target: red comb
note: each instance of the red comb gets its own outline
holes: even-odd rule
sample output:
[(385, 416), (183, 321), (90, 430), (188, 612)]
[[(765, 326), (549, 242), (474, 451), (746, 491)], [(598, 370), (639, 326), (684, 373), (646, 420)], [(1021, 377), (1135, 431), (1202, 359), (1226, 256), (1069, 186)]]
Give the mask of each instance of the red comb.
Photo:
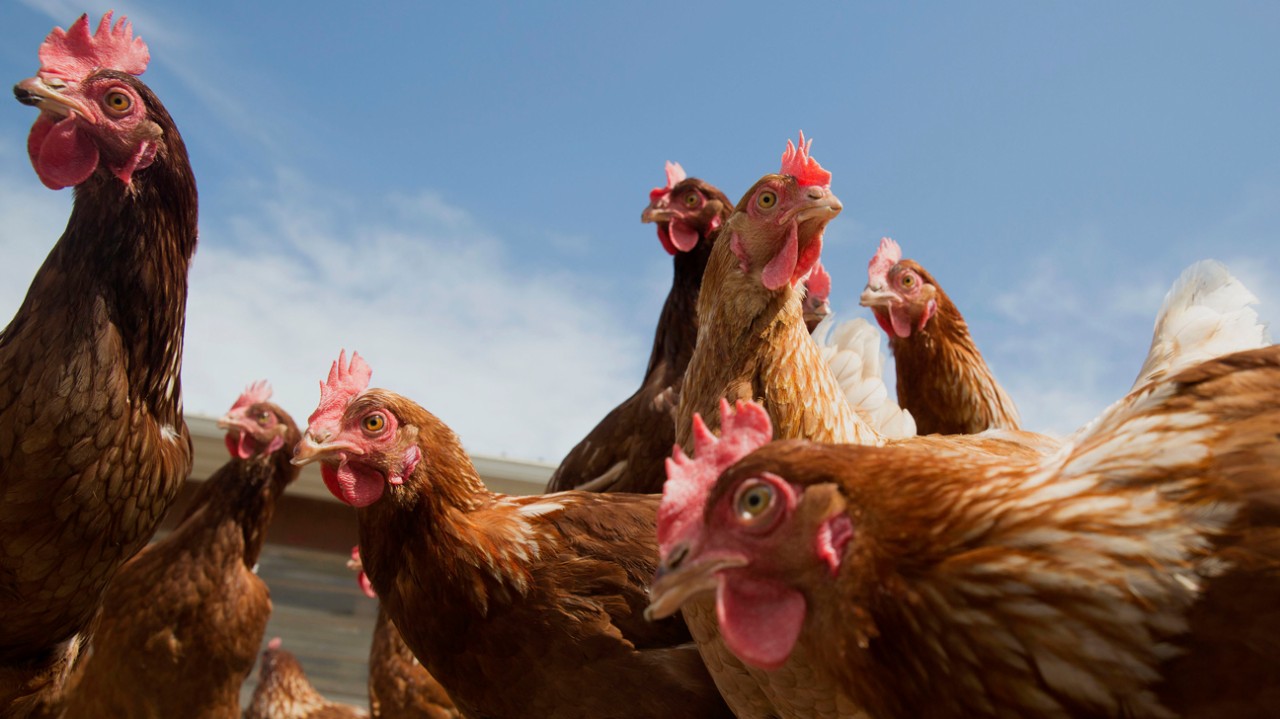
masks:
[(694, 458), (689, 458), (678, 445), (671, 458), (666, 461), (667, 480), (663, 488), (663, 496), (657, 515), (657, 534), (661, 551), (665, 554), (672, 545), (685, 537), (701, 518), (707, 495), (720, 473), (740, 459), (772, 439), (772, 427), (768, 414), (762, 406), (755, 402), (738, 400), (733, 409), (721, 399), (721, 435), (718, 439), (707, 427), (698, 414), (693, 416)]
[(832, 284), (832, 280), (830, 275), (824, 268), (819, 260), (812, 269), (808, 278), (805, 283), (806, 289), (806, 298), (812, 298), (813, 300), (820, 301), (828, 299), (830, 295)]
[(338, 359), (331, 367), (327, 380), (320, 385), (321, 397), (317, 408), (309, 418), (308, 423), (313, 424), (319, 419), (335, 419), (339, 418), (349, 402), (367, 388), (371, 377), (371, 367), (354, 351), (348, 364), (344, 349)]
[(56, 28), (49, 34), (39, 49), (41, 66), (39, 74), (44, 77), (54, 77), (73, 82), (80, 81), (98, 69), (112, 69), (135, 75), (144, 73), (149, 61), (149, 50), (141, 38), (133, 38), (131, 25), (123, 15), (112, 28), (112, 11), (108, 11), (101, 20), (96, 32), (90, 34), (87, 14), (83, 15), (67, 30)]
[(799, 142), (798, 147), (788, 140), (787, 147), (782, 156), (782, 162), (779, 174), (794, 176), (801, 187), (818, 186), (829, 187), (831, 179), (831, 173), (822, 168), (816, 160), (809, 155), (812, 139), (806, 142), (802, 130), (799, 134)]
[(272, 395), (272, 389), (269, 383), (265, 380), (260, 380), (247, 386), (243, 393), (241, 394), (231, 408), (232, 411), (250, 406), (257, 403), (267, 401)]
[(868, 285), (875, 287), (882, 287), (887, 284), (887, 274), (902, 258), (901, 248), (892, 238), (885, 237), (881, 239), (878, 250), (868, 264)]
[(667, 182), (666, 187), (658, 187), (651, 190), (650, 195), (651, 202), (655, 202), (661, 197), (667, 193), (677, 184), (687, 178), (687, 176), (681, 165), (667, 160), (665, 167)]

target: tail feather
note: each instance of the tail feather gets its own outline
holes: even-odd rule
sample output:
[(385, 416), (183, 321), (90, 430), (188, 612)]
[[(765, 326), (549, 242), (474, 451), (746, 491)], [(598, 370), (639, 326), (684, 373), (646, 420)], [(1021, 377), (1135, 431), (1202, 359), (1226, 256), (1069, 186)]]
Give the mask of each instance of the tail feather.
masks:
[(902, 408), (891, 398), (883, 379), (884, 357), (881, 352), (881, 333), (876, 327), (860, 317), (838, 324), (829, 316), (814, 329), (813, 338), (850, 404), (863, 420), (885, 438), (894, 439), (916, 435), (915, 422), (908, 411)]
[(1265, 346), (1270, 343), (1266, 329), (1251, 306), (1259, 300), (1218, 261), (1202, 260), (1187, 268), (1171, 288), (1156, 319), (1151, 348), (1133, 386), (1136, 389), (1209, 359), (1231, 353)]

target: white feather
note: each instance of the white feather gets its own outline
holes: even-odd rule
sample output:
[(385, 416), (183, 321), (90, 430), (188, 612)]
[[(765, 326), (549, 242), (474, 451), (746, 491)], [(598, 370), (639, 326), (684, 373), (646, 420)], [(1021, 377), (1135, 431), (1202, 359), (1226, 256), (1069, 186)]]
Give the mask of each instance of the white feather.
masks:
[(895, 439), (916, 435), (915, 422), (909, 412), (898, 405), (890, 396), (883, 378), (884, 357), (881, 353), (881, 333), (875, 326), (860, 317), (837, 324), (829, 315), (814, 330), (813, 337), (820, 351), (853, 409), (877, 432), (886, 438)]
[(1223, 264), (1212, 260), (1202, 260), (1187, 268), (1171, 288), (1156, 319), (1151, 348), (1134, 384), (1135, 389), (1209, 359), (1270, 344), (1265, 325), (1259, 322), (1257, 313), (1250, 307), (1259, 301)]

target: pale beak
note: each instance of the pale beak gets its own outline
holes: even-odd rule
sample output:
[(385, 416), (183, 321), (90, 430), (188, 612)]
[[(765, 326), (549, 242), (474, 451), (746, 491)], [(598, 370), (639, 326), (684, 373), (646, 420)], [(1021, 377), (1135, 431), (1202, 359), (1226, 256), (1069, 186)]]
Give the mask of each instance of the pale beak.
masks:
[(815, 219), (832, 219), (844, 209), (841, 202), (830, 190), (817, 186), (805, 188), (807, 201), (779, 216), (779, 224), (784, 224), (793, 220), (800, 223)]
[(61, 92), (67, 88), (61, 81), (54, 79), (45, 80), (37, 76), (18, 83), (13, 89), (15, 97), (20, 103), (37, 108), (44, 112), (63, 117), (75, 114), (89, 124), (96, 124), (94, 117), (80, 101), (66, 96)]
[(892, 304), (898, 297), (894, 292), (877, 287), (874, 287), (868, 284), (860, 296), (860, 305), (867, 307), (886, 307)]
[(659, 565), (650, 589), (650, 604), (645, 611), (645, 619), (655, 621), (672, 615), (691, 598), (704, 592), (716, 590), (719, 584), (718, 573), (723, 570), (748, 565), (747, 558), (738, 554), (701, 557), (696, 557), (692, 562), (688, 562), (688, 552), (685, 546), (681, 546), (671, 553), (666, 561)]
[(316, 441), (311, 432), (307, 432), (299, 443), (294, 447), (294, 456), (290, 462), (297, 466), (302, 466), (315, 461), (323, 461), (327, 459), (336, 459), (335, 455), (343, 454), (358, 455), (364, 454), (364, 450), (355, 444), (345, 441)]
[(642, 213), (641, 219), (642, 223), (659, 222), (667, 222), (671, 220), (675, 217), (675, 212), (668, 207), (656, 207), (651, 205), (645, 209)]

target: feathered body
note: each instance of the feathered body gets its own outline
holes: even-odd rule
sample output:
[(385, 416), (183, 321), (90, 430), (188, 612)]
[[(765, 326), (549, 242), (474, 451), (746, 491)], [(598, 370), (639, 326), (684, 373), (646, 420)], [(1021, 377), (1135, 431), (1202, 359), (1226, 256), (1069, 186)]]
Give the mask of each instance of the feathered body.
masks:
[(895, 359), (898, 402), (914, 416), (919, 434), (975, 434), (990, 429), (1020, 430), (1020, 419), (1015, 405), (995, 378), (981, 354), (960, 311), (930, 273), (914, 260), (902, 258), (897, 244), (885, 237), (869, 266), (869, 281), (860, 301), (871, 309), (887, 335)]
[[(58, 30), (42, 49), (42, 74), (14, 88), (20, 100), (43, 110), (32, 132), (32, 160), (47, 185), (75, 184), (75, 203), (66, 229), (38, 272), (19, 310), (0, 336), (0, 540), (0, 674), (0, 714), (16, 697), (49, 688), (47, 684), (17, 686), (9, 673), (39, 675), (65, 660), (69, 641), (88, 624), (117, 568), (149, 540), (191, 466), (191, 445), (182, 413), (180, 378), (188, 266), (196, 245), (197, 200), (195, 183), (179, 131), (158, 98), (129, 72), (101, 68), (84, 77), (54, 77), (47, 48), (63, 49), (56, 41)], [(131, 102), (127, 117), (81, 124), (76, 113), (108, 113), (99, 103), (118, 102)], [(68, 141), (93, 164), (79, 161), (73, 174), (60, 174)], [(88, 36), (86, 17), (70, 30)]]
[(657, 223), (659, 239), (673, 256), (674, 274), (672, 286), (660, 315), (644, 380), (634, 394), (614, 409), (565, 457), (548, 482), (547, 492), (579, 488), (597, 491), (659, 493), (664, 479), (663, 464), (675, 439), (674, 414), (681, 382), (693, 352), (697, 334), (696, 306), (704, 271), (719, 228), (734, 206), (716, 187), (695, 178), (685, 178), (678, 165), (668, 164), (668, 187), (655, 189), (641, 220)]
[(249, 707), (244, 711), (244, 719), (368, 719), (368, 714), (354, 707), (325, 699), (309, 681), (296, 657), (290, 652), (281, 648), (281, 641), (277, 638), (271, 641), (267, 649), (263, 651), (259, 672), (259, 680), (251, 699)]
[(240, 687), (252, 670), (271, 610), (268, 587), (254, 572), (277, 499), (300, 471), (290, 463), (291, 450), (301, 436), (291, 417), (267, 398), (271, 391), (255, 384), (219, 423), (227, 429), (232, 458), (205, 482), (180, 524), (170, 534), (145, 548), (122, 568), (105, 594), (88, 655), (77, 672), (78, 682), (68, 698), (64, 719), (89, 719), (106, 715), (147, 719), (179, 716), (212, 719), (232, 719), (240, 716)]
[[(384, 607), (380, 603), (374, 627), (369, 658), (369, 675), (368, 686), (370, 714), (374, 719), (450, 719), (461, 716), (447, 692), (412, 653)], [(348, 567), (358, 572), (358, 584), (367, 596), (376, 600), (377, 596), (364, 570), (358, 547), (353, 548)]]
[(1280, 404), (1280, 347), (1273, 346), (1212, 360), (1130, 394), (1051, 457), (1012, 462), (996, 453), (935, 453), (931, 438), (877, 448), (789, 441), (767, 444), (721, 474), (709, 496), (700, 539), (675, 570), (688, 576), (714, 574), (722, 628), (742, 655), (767, 665), (787, 655), (788, 645), (805, 654), (853, 702), (875, 717), (1259, 717), (1272, 715), (1280, 695)]
[(680, 620), (652, 623), (643, 618), (648, 586), (657, 562), (654, 524), (658, 496), (572, 492), (514, 498), (487, 491), (454, 433), (436, 417), (406, 398), (381, 389), (366, 389), (370, 371), (361, 359), (341, 357), (335, 364), (294, 461), (323, 461), (322, 474), (336, 496), (359, 509), (361, 562), (378, 596), (409, 647), (446, 690), (464, 717), (706, 717), (729, 716)]

